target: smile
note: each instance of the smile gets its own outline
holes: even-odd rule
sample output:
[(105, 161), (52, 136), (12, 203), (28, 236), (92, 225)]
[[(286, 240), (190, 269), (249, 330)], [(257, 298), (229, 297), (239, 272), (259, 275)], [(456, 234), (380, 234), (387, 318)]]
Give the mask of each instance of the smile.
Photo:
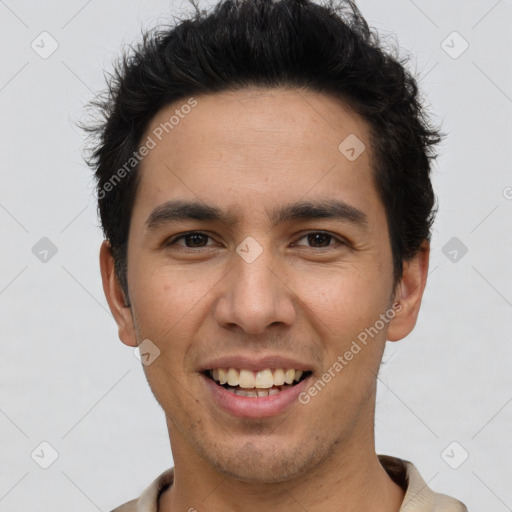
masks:
[(226, 390), (236, 395), (255, 398), (260, 397), (265, 397), (278, 394), (294, 386), (309, 376), (312, 372), (293, 369), (280, 368), (274, 369), (264, 369), (256, 371), (246, 369), (224, 368), (216, 368), (205, 371), (206, 376), (222, 387)]

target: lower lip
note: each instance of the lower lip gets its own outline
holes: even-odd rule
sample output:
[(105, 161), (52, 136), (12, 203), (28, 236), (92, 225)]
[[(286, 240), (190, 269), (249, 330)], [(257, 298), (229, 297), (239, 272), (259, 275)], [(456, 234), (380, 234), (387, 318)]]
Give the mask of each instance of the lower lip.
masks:
[(295, 402), (302, 391), (307, 388), (308, 382), (311, 376), (305, 379), (293, 386), (276, 394), (262, 397), (248, 397), (237, 395), (229, 391), (217, 384), (211, 379), (202, 375), (208, 390), (211, 394), (216, 405), (233, 416), (245, 418), (261, 418), (275, 416), (283, 412)]

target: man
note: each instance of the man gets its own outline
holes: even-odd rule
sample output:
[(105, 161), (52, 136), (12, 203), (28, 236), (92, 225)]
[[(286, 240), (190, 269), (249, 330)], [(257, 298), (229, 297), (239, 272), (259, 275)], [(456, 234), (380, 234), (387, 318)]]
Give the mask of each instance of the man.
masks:
[(397, 341), (408, 335), (416, 323), (428, 270), (430, 230), (434, 216), (434, 197), (429, 176), (433, 148), (441, 136), (429, 124), (418, 101), (416, 82), (394, 57), (385, 53), (353, 3), (323, 6), (304, 0), (224, 0), (210, 13), (201, 12), (170, 29), (148, 34), (131, 55), (126, 54), (110, 82), (109, 96), (97, 101), (105, 121), (90, 129), (97, 138), (89, 162), (96, 172), (100, 213), (106, 240), (99, 251), (103, 286), (123, 344), (140, 348), (147, 380), (166, 417), (174, 463), (137, 498), (117, 508), (116, 512), (245, 511), (273, 510), (415, 512), (468, 510), (460, 501), (431, 491), (412, 463), (375, 453), (374, 418), (377, 376), (386, 341)]

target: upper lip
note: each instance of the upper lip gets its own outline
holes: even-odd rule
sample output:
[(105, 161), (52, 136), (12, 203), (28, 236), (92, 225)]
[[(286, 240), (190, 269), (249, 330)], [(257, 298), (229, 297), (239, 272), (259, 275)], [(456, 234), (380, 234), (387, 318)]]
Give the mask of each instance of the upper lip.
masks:
[(269, 355), (261, 357), (251, 356), (246, 354), (235, 356), (232, 355), (215, 358), (203, 364), (200, 371), (204, 371), (219, 368), (227, 368), (244, 369), (256, 371), (267, 369), (293, 369), (307, 371), (311, 371), (311, 365), (299, 361), (289, 357), (277, 355)]

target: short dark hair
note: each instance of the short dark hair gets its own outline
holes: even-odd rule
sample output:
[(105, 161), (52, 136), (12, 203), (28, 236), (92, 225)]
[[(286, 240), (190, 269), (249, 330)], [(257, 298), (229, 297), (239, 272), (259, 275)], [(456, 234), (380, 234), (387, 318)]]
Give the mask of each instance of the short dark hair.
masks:
[[(126, 49), (107, 78), (108, 89), (89, 104), (102, 115), (99, 123), (82, 126), (89, 134), (87, 163), (94, 169), (97, 181), (98, 207), (105, 238), (110, 242), (114, 256), (116, 273), (128, 297), (128, 289), (126, 277), (128, 232), (138, 181), (138, 163), (131, 159), (136, 154), (144, 133), (155, 114), (170, 103), (197, 95), (240, 89), (253, 86), (306, 89), (335, 96), (370, 123), (375, 185), (386, 211), (393, 262), (394, 282), (398, 283), (403, 271), (403, 261), (409, 260), (416, 254), (424, 240), (429, 240), (436, 211), (434, 207), (435, 199), (430, 179), (431, 160), (436, 158), (432, 147), (442, 139), (442, 134), (431, 126), (421, 101), (416, 80), (405, 67), (407, 60), (384, 49), (376, 32), (370, 29), (353, 1), (331, 1), (324, 5), (305, 0), (222, 0), (209, 12), (202, 10), (191, 0), (196, 12), (190, 17), (165, 28), (158, 27), (143, 33), (142, 40)], [(130, 161), (133, 168), (114, 183), (115, 174)]]

